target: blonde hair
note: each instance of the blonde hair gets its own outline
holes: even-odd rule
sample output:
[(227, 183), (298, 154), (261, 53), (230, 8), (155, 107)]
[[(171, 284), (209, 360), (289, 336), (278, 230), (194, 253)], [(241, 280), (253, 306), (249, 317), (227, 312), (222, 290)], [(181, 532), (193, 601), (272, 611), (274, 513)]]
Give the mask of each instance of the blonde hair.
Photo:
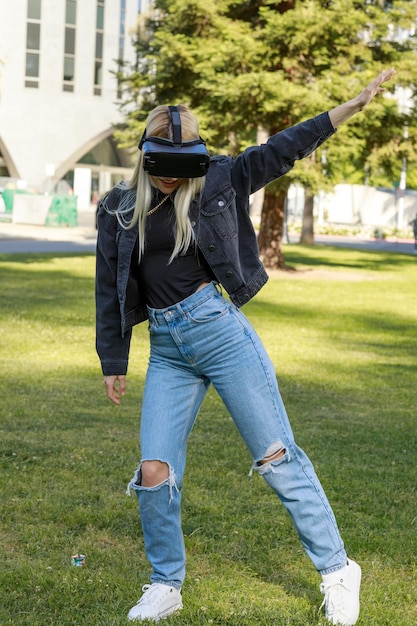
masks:
[[(139, 149), (139, 156), (131, 179), (127, 185), (128, 193), (125, 194), (116, 212), (116, 216), (124, 229), (132, 229), (139, 222), (139, 260), (143, 254), (145, 247), (145, 225), (148, 212), (151, 206), (152, 196), (152, 187), (148, 173), (143, 168), (143, 151)], [(174, 203), (176, 222), (175, 245), (169, 263), (178, 255), (185, 252), (194, 240), (194, 235), (189, 215), (189, 210), (191, 203), (202, 190), (205, 182), (205, 176), (200, 178), (184, 179), (176, 191), (174, 198)], [(171, 118), (168, 106), (161, 105), (152, 110), (147, 119), (146, 126), (146, 135), (172, 139), (172, 129)], [(177, 105), (181, 120), (182, 139), (186, 141), (195, 139), (199, 137), (199, 130), (198, 123), (195, 117), (185, 105)], [(127, 223), (124, 216), (134, 208), (132, 219)], [(126, 189), (126, 183), (119, 184)]]

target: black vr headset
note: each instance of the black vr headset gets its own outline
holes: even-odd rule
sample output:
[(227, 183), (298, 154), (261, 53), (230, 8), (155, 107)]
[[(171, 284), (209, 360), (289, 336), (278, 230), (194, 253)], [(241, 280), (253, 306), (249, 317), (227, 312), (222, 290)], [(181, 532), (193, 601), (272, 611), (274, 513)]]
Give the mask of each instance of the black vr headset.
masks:
[(198, 178), (206, 175), (209, 166), (210, 156), (201, 137), (197, 139), (188, 141), (182, 141), (181, 120), (177, 106), (169, 106), (173, 133), (173, 140), (153, 136), (147, 137), (145, 130), (138, 147), (143, 150), (143, 167), (150, 175), (174, 178)]

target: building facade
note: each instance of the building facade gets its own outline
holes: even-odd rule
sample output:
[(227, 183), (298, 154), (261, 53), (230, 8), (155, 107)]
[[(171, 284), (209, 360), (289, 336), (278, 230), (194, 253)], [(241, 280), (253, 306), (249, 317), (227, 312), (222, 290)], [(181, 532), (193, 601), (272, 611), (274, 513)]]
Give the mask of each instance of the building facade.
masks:
[(0, 2), (0, 188), (6, 184), (43, 193), (67, 190), (77, 195), (80, 208), (84, 208), (121, 179), (130, 176), (131, 156), (118, 148), (113, 136), (114, 125), (122, 120), (118, 105), (121, 94), (115, 73), (119, 64), (133, 62), (135, 53), (132, 41), (139, 14), (147, 12), (149, 4), (147, 0), (15, 0)]

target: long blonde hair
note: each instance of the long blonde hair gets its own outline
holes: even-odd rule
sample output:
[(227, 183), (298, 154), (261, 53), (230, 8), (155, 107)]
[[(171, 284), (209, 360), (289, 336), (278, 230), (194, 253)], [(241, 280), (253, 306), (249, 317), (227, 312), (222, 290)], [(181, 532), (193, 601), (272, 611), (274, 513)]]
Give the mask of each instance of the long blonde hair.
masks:
[[(131, 179), (127, 185), (129, 192), (125, 194), (121, 203), (116, 211), (116, 215), (123, 228), (130, 229), (139, 221), (139, 259), (143, 255), (145, 247), (145, 223), (152, 199), (152, 187), (148, 173), (143, 168), (143, 151), (139, 149), (139, 156)], [(189, 209), (192, 201), (202, 192), (205, 181), (205, 176), (200, 178), (184, 179), (176, 191), (174, 198), (174, 203), (176, 219), (175, 245), (169, 263), (180, 254), (185, 252), (194, 240), (194, 235), (189, 216)], [(171, 118), (168, 106), (161, 105), (152, 110), (147, 119), (146, 126), (146, 135), (172, 139), (172, 129)], [(199, 129), (197, 119), (185, 105), (177, 105), (181, 120), (182, 138), (186, 141), (199, 138)], [(134, 205), (133, 218), (127, 223), (124, 216), (131, 211)], [(119, 184), (126, 189), (126, 183)]]

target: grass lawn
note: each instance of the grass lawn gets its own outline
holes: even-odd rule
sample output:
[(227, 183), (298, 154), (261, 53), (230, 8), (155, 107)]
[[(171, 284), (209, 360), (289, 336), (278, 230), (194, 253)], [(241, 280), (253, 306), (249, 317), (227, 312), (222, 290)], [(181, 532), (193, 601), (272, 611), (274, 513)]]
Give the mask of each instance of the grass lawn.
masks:
[[(94, 345), (94, 255), (0, 255), (0, 349), (2, 396), (0, 404), (1, 512), (0, 624), (19, 626), (113, 626), (127, 624), (126, 614), (149, 580), (150, 568), (144, 554), (136, 498), (125, 496), (125, 488), (139, 461), (138, 417), (148, 352), (147, 325), (136, 328), (132, 347), (127, 397), (119, 409), (107, 401)], [(286, 261), (298, 271), (274, 274), (262, 292), (243, 309), (262, 337), (275, 364), (281, 390), (299, 444), (309, 453), (333, 506), (349, 553), (363, 567), (362, 610), (358, 626), (415, 626), (417, 622), (417, 446), (417, 259), (412, 256), (324, 247), (285, 246)], [(324, 626), (319, 588), (320, 578), (303, 551), (285, 510), (259, 476), (248, 477), (251, 460), (218, 396), (210, 390), (191, 437), (183, 498), (183, 523), (188, 559), (188, 574), (183, 590), (185, 610), (163, 622), (170, 626), (202, 626), (211, 624), (233, 626)], [(86, 555), (85, 568), (72, 567), (70, 556), (79, 551)]]

